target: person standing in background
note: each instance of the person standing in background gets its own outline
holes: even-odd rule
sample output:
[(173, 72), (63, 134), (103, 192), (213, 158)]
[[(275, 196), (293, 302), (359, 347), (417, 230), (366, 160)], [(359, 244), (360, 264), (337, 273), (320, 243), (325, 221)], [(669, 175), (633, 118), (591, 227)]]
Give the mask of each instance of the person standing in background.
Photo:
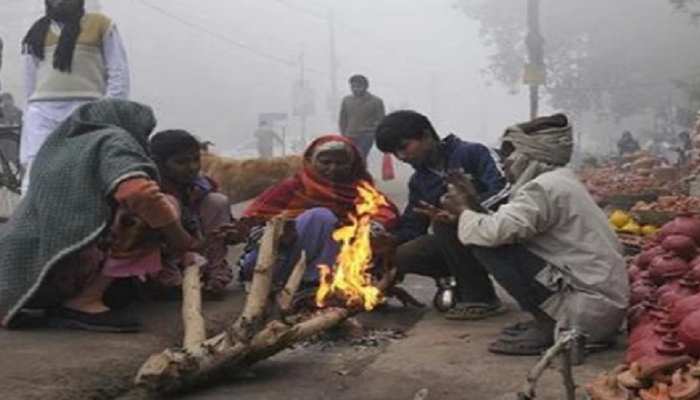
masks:
[(627, 154), (632, 154), (640, 150), (641, 148), (638, 141), (633, 137), (631, 131), (624, 131), (621, 138), (618, 142), (617, 147), (618, 145), (618, 151), (620, 156), (623, 156)]
[(129, 95), (130, 79), (126, 52), (115, 24), (105, 15), (85, 12), (85, 0), (45, 0), (46, 14), (32, 25), (23, 41), (25, 93), (27, 100), (20, 151), (20, 160), (25, 167), (26, 174), (23, 183), (23, 194), (28, 190), (31, 165), (37, 153), (48, 136), (76, 109), (85, 103), (105, 97), (127, 99)]
[(15, 105), (14, 98), (11, 93), (0, 93), (0, 125), (18, 126), (21, 125), (22, 119), (22, 111)]
[(286, 146), (284, 142), (271, 126), (271, 125), (268, 121), (260, 120), (258, 128), (254, 133), (257, 141), (257, 147), (260, 159), (269, 159), (274, 157), (274, 147), (276, 141), (282, 146)]
[(349, 82), (352, 94), (345, 97), (342, 102), (339, 119), (339, 126), (341, 134), (350, 139), (360, 152), (365, 160), (366, 160), (375, 140), (375, 132), (378, 125), (385, 115), (385, 108), (382, 99), (372, 94), (368, 91), (369, 85), (368, 79), (362, 75), (354, 75), (349, 80)]

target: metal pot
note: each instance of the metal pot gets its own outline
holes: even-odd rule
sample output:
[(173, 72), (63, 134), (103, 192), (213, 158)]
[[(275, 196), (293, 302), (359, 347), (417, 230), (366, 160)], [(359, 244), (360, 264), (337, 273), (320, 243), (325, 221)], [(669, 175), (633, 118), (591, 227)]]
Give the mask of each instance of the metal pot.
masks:
[(457, 301), (455, 292), (457, 285), (455, 277), (445, 277), (437, 280), (437, 285), (438, 289), (433, 300), (434, 307), (441, 312), (446, 312), (455, 306)]

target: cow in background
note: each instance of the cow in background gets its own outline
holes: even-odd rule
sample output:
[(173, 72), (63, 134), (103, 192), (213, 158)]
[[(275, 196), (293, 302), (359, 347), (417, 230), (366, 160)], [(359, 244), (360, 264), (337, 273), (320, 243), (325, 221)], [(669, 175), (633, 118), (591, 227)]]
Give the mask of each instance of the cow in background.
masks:
[(219, 156), (203, 151), (201, 157), (202, 173), (217, 182), (220, 186), (220, 191), (229, 197), (231, 204), (237, 204), (254, 198), (275, 184), (295, 174), (302, 166), (302, 156), (290, 156), (267, 159), (236, 159), (228, 157)]

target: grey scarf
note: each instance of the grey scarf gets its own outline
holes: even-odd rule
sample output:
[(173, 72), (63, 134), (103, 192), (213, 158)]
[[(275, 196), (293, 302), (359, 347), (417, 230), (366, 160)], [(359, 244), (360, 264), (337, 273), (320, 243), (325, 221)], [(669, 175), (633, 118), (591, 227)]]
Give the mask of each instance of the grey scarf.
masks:
[(571, 125), (559, 128), (548, 128), (527, 134), (518, 126), (508, 128), (502, 139), (503, 142), (509, 142), (514, 146), (515, 150), (509, 157), (511, 163), (510, 171), (516, 180), (512, 189), (512, 194), (516, 193), (522, 186), (544, 173), (566, 165), (570, 162), (573, 150), (573, 130)]

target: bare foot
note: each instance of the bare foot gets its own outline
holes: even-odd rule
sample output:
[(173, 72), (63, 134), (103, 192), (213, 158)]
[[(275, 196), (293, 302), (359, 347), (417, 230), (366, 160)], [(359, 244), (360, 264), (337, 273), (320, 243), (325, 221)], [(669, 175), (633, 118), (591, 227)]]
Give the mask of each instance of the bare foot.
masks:
[(72, 299), (63, 303), (63, 307), (82, 312), (92, 314), (97, 314), (111, 310), (101, 301), (96, 301), (86, 302), (79, 299)]

